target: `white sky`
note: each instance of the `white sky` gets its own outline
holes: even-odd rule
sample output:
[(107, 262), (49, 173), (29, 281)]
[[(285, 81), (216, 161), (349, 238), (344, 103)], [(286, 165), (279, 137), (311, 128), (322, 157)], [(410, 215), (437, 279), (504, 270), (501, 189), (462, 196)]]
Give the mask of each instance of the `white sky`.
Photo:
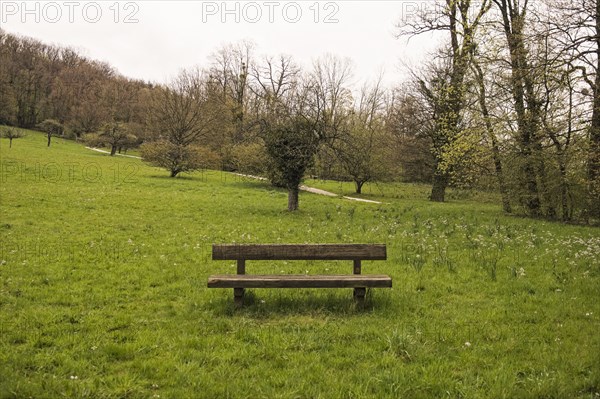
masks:
[[(87, 57), (107, 62), (126, 76), (158, 82), (165, 82), (182, 68), (198, 65), (208, 67), (210, 55), (222, 45), (246, 39), (255, 42), (257, 55), (291, 54), (302, 66), (309, 67), (313, 59), (328, 53), (350, 58), (354, 61), (356, 83), (375, 79), (381, 70), (385, 70), (385, 83), (392, 84), (403, 79), (403, 62), (415, 65), (436, 46), (431, 36), (410, 39), (394, 39), (395, 23), (416, 8), (430, 6), (432, 1), (351, 1), (347, 0), (329, 1), (194, 1), (145, 0), (141, 1), (44, 1), (0, 0), (0, 26), (7, 31), (33, 37), (48, 43), (74, 47)], [(331, 23), (324, 23), (328, 15)]]

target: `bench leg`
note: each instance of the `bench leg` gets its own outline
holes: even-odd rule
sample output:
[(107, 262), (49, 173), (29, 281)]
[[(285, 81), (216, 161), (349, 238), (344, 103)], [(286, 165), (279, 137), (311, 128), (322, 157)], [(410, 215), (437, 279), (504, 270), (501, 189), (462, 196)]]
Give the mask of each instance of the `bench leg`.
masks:
[(366, 288), (364, 287), (356, 287), (358, 288), (354, 288), (354, 298), (357, 304), (362, 305), (364, 304), (364, 301), (366, 293)]
[(236, 307), (241, 308), (243, 304), (244, 290), (244, 288), (234, 288), (234, 303)]

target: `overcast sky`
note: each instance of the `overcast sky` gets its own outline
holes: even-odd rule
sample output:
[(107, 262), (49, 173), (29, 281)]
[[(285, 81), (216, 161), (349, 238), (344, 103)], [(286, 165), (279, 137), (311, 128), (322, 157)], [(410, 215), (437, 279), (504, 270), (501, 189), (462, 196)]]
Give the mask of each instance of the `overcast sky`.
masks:
[(374, 78), (384, 69), (386, 83), (391, 84), (403, 80), (402, 63), (416, 64), (436, 46), (431, 36), (414, 38), (409, 41), (394, 38), (395, 25), (401, 18), (410, 16), (416, 8), (430, 6), (429, 1), (245, 1), (69, 1), (21, 1), (0, 0), (0, 24), (6, 31), (33, 37), (49, 43), (77, 48), (84, 56), (108, 62), (125, 76), (158, 82), (165, 82), (182, 68), (198, 65), (207, 66), (212, 53), (225, 44), (247, 39), (255, 43), (257, 55), (291, 54), (302, 66), (309, 67), (313, 59), (327, 53), (352, 58), (355, 68), (355, 79), (357, 83)]

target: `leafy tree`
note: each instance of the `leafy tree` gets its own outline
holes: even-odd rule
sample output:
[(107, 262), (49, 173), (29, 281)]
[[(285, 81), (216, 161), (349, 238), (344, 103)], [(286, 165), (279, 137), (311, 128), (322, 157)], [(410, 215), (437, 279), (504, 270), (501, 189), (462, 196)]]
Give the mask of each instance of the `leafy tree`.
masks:
[(318, 149), (320, 140), (313, 123), (300, 116), (292, 116), (286, 120), (268, 128), (265, 135), (266, 151), (271, 160), (278, 181), (288, 190), (288, 211), (296, 211), (299, 206), (299, 187), (306, 171), (313, 164), (315, 155)]
[(400, 34), (414, 35), (434, 31), (445, 31), (449, 32), (448, 64), (445, 79), (429, 82), (421, 79), (421, 88), (423, 92), (435, 105), (435, 125), (432, 148), (435, 162), (435, 168), (431, 196), (432, 201), (443, 202), (445, 198), (445, 190), (449, 183), (453, 165), (448, 159), (456, 159), (455, 154), (447, 154), (455, 150), (453, 146), (460, 134), (460, 125), (466, 98), (466, 91), (465, 78), (468, 72), (472, 52), (476, 45), (476, 33), (482, 23), (483, 18), (491, 6), (491, 0), (482, 0), (474, 14), (471, 9), (472, 4), (471, 0), (445, 0), (445, 4), (439, 8), (441, 13), (424, 13), (415, 21), (408, 21), (400, 27)]
[(519, 198), (531, 216), (538, 217), (542, 215), (542, 207), (540, 195), (538, 170), (535, 163), (536, 152), (540, 147), (540, 137), (539, 132), (541, 117), (541, 102), (536, 92), (535, 77), (531, 64), (526, 39), (526, 23), (529, 9), (528, 2), (521, 2), (517, 0), (493, 0), (501, 14), (501, 22), (510, 56), (509, 62), (511, 71), (510, 84), (518, 129), (518, 143), (521, 162), (521, 171), (518, 176), (520, 184), (524, 189)]
[(263, 175), (267, 169), (268, 159), (265, 147), (264, 142), (256, 140), (258, 141), (235, 145), (232, 149), (232, 154), (231, 154), (236, 170), (243, 173), (247, 173), (253, 175)]
[(106, 123), (98, 133), (86, 136), (86, 141), (93, 146), (107, 146), (111, 148), (110, 156), (114, 156), (119, 148), (132, 146), (137, 142), (137, 137), (129, 132), (129, 130), (126, 125), (120, 122), (113, 122), (109, 123)]
[(12, 143), (13, 139), (15, 139), (20, 138), (24, 136), (24, 134), (20, 129), (12, 127), (5, 127), (2, 131), (2, 137), (9, 139), (9, 148), (12, 148)]
[(205, 147), (197, 145), (188, 145), (184, 146), (176, 144), (166, 140), (153, 141), (155, 142), (144, 143), (141, 147), (141, 155), (143, 160), (151, 165), (166, 169), (170, 171), (170, 176), (175, 177), (184, 172), (189, 172), (202, 169), (218, 167), (220, 160), (219, 156), (213, 151)]

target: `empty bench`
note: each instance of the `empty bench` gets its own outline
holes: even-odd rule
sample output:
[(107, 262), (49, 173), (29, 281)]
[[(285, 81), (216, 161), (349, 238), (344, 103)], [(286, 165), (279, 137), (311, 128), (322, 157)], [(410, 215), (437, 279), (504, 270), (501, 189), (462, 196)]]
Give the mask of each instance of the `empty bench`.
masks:
[[(212, 260), (237, 260), (237, 275), (211, 275), (208, 280), (208, 288), (234, 288), (234, 301), (237, 306), (242, 306), (245, 288), (353, 288), (355, 301), (362, 304), (365, 298), (366, 288), (378, 287), (376, 288), (392, 287), (392, 279), (387, 275), (361, 275), (361, 261), (366, 260), (387, 260), (386, 246), (381, 244), (245, 244), (235, 244), (219, 245), (215, 244), (212, 248)], [(252, 275), (246, 274), (246, 260), (353, 260), (353, 274), (341, 275)]]

